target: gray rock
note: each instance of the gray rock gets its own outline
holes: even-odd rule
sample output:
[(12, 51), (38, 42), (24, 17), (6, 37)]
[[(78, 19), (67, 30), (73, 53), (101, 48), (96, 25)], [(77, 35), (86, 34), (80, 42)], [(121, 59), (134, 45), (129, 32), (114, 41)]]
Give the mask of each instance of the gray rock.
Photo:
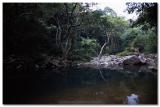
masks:
[(144, 64), (146, 63), (144, 62), (142, 62), (140, 58), (138, 57), (140, 56), (133, 55), (131, 56), (130, 56), (123, 61), (123, 64), (126, 65), (136, 65), (141, 64), (139, 65)]
[(144, 55), (145, 54), (142, 54), (138, 55), (120, 56), (122, 57), (114, 55), (105, 56), (102, 56), (100, 60), (99, 59), (98, 57), (95, 57), (89, 62), (78, 64), (79, 66), (96, 68), (100, 67), (101, 68), (107, 68), (115, 70), (119, 70), (125, 68), (125, 66), (129, 65), (133, 66), (131, 65), (142, 65), (146, 64), (148, 65), (150, 69), (157, 69), (157, 66), (156, 57), (150, 58), (151, 57), (147, 58), (149, 57)]

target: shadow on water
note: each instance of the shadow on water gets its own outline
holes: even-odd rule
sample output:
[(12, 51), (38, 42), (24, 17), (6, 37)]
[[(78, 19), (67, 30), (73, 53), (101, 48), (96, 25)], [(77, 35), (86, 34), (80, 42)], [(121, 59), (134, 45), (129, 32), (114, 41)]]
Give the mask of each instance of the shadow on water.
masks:
[(124, 98), (132, 93), (136, 92), (140, 97), (140, 104), (157, 104), (157, 74), (156, 74), (142, 70), (137, 70), (135, 66), (134, 69), (125, 68), (125, 70), (118, 70), (120, 71), (105, 69), (101, 69), (104, 77), (105, 77), (106, 81), (103, 80), (99, 72), (100, 71), (96, 69), (86, 68), (78, 68), (70, 69), (63, 71), (65, 73), (61, 73), (50, 71), (27, 72), (28, 73), (21, 72), (9, 74), (4, 74), (3, 85), (4, 83), (3, 94), (3, 99), (5, 104), (123, 104)]

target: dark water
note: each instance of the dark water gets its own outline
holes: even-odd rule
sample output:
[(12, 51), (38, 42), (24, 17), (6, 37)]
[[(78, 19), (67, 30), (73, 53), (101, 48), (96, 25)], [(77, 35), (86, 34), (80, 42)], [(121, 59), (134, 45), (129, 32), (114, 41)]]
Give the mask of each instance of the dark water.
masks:
[(101, 77), (99, 70), (87, 68), (76, 68), (72, 69), (61, 70), (62, 73), (52, 71), (48, 71), (26, 72), (21, 72), (4, 74), (3, 81), (3, 102), (6, 104), (123, 104), (124, 98), (132, 93), (136, 93), (139, 95), (141, 104), (157, 104), (157, 74), (152, 72), (144, 71), (133, 69), (129, 70), (129, 69), (117, 71), (116, 70), (102, 69), (101, 70), (105, 80)]

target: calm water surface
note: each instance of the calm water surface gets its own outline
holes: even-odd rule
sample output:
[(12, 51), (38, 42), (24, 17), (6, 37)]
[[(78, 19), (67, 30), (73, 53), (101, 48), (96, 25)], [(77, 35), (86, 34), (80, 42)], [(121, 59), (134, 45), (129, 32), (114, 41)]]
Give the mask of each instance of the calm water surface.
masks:
[(136, 93), (139, 95), (141, 104), (157, 104), (157, 74), (152, 72), (148, 72), (146, 68), (146, 70), (129, 69), (116, 71), (117, 70), (101, 69), (101, 70), (105, 80), (103, 79), (101, 74), (100, 74), (99, 70), (95, 69), (85, 68), (76, 68), (72, 69), (62, 70), (63, 73), (59, 73), (54, 71), (42, 71), (22, 73), (23, 72), (4, 74), (4, 81), (3, 96), (4, 96), (3, 100), (5, 104), (123, 104), (124, 98), (132, 93)]

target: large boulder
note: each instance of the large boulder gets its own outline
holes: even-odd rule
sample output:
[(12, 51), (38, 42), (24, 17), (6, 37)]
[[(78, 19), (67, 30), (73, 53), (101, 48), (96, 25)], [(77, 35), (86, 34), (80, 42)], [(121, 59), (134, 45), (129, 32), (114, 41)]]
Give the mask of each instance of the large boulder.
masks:
[(143, 61), (142, 60), (139, 56), (133, 55), (131, 56), (126, 56), (123, 62), (124, 65), (141, 65), (146, 63)]

